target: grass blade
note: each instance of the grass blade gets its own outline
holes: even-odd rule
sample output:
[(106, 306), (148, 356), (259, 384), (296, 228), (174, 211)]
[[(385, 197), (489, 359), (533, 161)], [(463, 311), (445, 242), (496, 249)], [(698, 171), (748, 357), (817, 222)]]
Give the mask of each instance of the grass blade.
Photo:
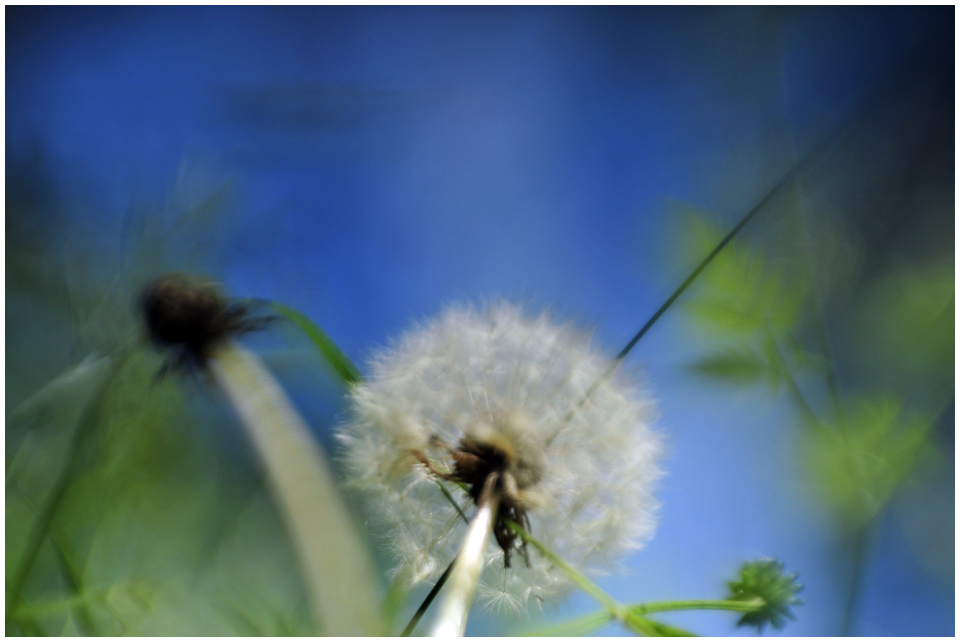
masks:
[(355, 365), (325, 331), (304, 314), (293, 308), (284, 304), (272, 301), (269, 305), (276, 311), (299, 327), (311, 340), (327, 361), (334, 369), (344, 382), (349, 385), (357, 383), (363, 380), (363, 376)]

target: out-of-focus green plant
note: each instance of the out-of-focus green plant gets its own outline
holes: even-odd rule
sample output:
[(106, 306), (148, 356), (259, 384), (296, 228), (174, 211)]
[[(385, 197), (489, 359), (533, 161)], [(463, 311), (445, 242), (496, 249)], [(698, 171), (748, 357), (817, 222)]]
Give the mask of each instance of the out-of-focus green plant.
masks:
[(855, 399), (847, 401), (836, 425), (813, 423), (805, 436), (805, 455), (811, 477), (819, 481), (814, 488), (823, 501), (837, 516), (841, 516), (845, 526), (855, 529), (871, 523), (919, 459), (931, 448), (926, 436), (933, 424), (932, 418), (922, 416), (904, 417), (900, 406), (894, 400), (882, 398), (874, 401)]
[[(920, 460), (930, 461), (935, 448), (930, 439), (933, 425), (952, 400), (953, 273), (945, 261), (933, 267), (904, 267), (869, 279), (858, 269), (860, 249), (840, 226), (813, 219), (803, 206), (802, 192), (795, 188), (779, 205), (767, 250), (738, 239), (706, 271), (685, 306), (690, 315), (719, 345), (689, 366), (697, 374), (732, 385), (766, 383), (771, 391), (787, 390), (803, 428), (802, 451), (812, 490), (830, 512), (840, 532), (853, 543), (853, 575), (844, 631), (848, 628), (862, 570), (868, 530)], [(721, 236), (706, 213), (682, 206), (687, 231), (686, 252), (695, 258)], [(862, 372), (855, 384), (841, 385), (837, 352), (844, 354), (847, 372), (852, 362)], [(850, 300), (864, 302), (852, 319), (837, 312)], [(831, 328), (840, 325), (852, 339), (840, 346)]]
[(6, 628), (7, 634), (170, 635), (316, 634), (297, 564), (277, 512), (268, 500), (247, 454), (218, 426), (231, 424), (196, 376), (184, 382), (169, 376), (158, 381), (161, 359), (146, 347), (134, 306), (141, 284), (157, 273), (176, 267), (199, 269), (212, 250), (209, 233), (217, 228), (229, 191), (226, 183), (204, 191), (186, 170), (181, 174), (171, 197), (162, 206), (129, 211), (122, 226), (79, 229), (73, 206), (44, 178), (41, 166), (13, 162), (7, 165), (7, 227)]

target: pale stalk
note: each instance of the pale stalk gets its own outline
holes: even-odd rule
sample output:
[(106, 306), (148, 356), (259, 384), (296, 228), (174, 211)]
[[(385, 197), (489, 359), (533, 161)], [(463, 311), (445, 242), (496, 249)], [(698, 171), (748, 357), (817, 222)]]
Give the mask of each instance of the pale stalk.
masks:
[(448, 591), (440, 605), (438, 613), (429, 635), (433, 637), (463, 637), (465, 630), (468, 616), (484, 561), (488, 541), (497, 513), (500, 495), (495, 489), (497, 474), (492, 474), (487, 478), (476, 515), (470, 524), (467, 535), (457, 557), (450, 574)]
[(333, 476), (323, 451), (272, 375), (264, 367), (256, 356), (232, 341), (218, 348), (210, 360), (210, 369), (240, 416), (265, 471), (268, 485), (294, 545), (314, 612), (325, 635), (377, 635), (382, 633), (371, 562), (351, 519), (335, 488)]

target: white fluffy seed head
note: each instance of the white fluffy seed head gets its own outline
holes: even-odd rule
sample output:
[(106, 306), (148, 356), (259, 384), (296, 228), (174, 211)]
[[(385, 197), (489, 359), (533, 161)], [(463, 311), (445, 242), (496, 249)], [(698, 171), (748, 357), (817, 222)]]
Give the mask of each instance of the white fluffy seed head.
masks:
[[(468, 307), (450, 307), (438, 318), (408, 332), (373, 360), (370, 378), (353, 389), (351, 419), (339, 429), (350, 486), (362, 495), (372, 525), (390, 548), (396, 563), (392, 573), (412, 585), (436, 580), (455, 556), (467, 527), (432, 475), (414, 453), (423, 453), (440, 468), (452, 469), (449, 451), (465, 438), (494, 446), (511, 457), (513, 474), (529, 520), (531, 533), (562, 558), (588, 573), (608, 571), (616, 560), (651, 537), (655, 526), (653, 487), (659, 477), (660, 437), (649, 428), (653, 406), (636, 385), (619, 371), (605, 378), (612, 361), (591, 346), (589, 333), (552, 322), (546, 315), (531, 319), (515, 306), (500, 302), (479, 311)], [(529, 567), (515, 551), (509, 568), (504, 568), (504, 553), (491, 538), (477, 597), (493, 610), (515, 611), (554, 600), (573, 588), (567, 577), (534, 551), (529, 552)], [(470, 497), (453, 483), (443, 482), (469, 518), (474, 511)]]

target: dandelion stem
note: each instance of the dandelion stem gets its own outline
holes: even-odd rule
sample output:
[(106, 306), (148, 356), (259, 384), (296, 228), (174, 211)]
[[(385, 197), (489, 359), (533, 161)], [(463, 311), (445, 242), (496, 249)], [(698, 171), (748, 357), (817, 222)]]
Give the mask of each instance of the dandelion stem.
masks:
[(751, 611), (763, 606), (762, 601), (703, 600), (675, 601), (625, 606), (606, 592), (577, 569), (566, 562), (515, 522), (501, 515), (500, 521), (513, 531), (527, 543), (533, 546), (552, 563), (567, 575), (579, 588), (592, 597), (604, 608), (611, 618), (616, 619), (633, 632), (648, 636), (663, 636), (667, 630), (672, 635), (689, 635), (687, 632), (648, 620), (643, 616), (649, 613), (680, 610), (722, 609), (746, 612)]
[(335, 489), (333, 476), (322, 450), (271, 374), (265, 369), (256, 357), (235, 343), (229, 342), (218, 348), (210, 360), (211, 370), (239, 414), (264, 467), (269, 485), (300, 559), (314, 611), (326, 635), (373, 635), (381, 633), (371, 563), (347, 511)]
[[(449, 577), (452, 568), (456, 560), (456, 556), (450, 563), (430, 591), (410, 621), (400, 635), (405, 637), (410, 635), (422, 617), (429, 608), (436, 596), (442, 588)], [(438, 478), (436, 482), (445, 497), (455, 509), (464, 522), (470, 523), (468, 519), (450, 492)]]
[(469, 611), (483, 565), (488, 540), (498, 511), (500, 495), (496, 487), (498, 475), (494, 473), (488, 476), (478, 503), (478, 509), (470, 525), (464, 542), (453, 564), (449, 580), (451, 585), (440, 607), (440, 611), (429, 634), (433, 637), (463, 637), (465, 630)]

